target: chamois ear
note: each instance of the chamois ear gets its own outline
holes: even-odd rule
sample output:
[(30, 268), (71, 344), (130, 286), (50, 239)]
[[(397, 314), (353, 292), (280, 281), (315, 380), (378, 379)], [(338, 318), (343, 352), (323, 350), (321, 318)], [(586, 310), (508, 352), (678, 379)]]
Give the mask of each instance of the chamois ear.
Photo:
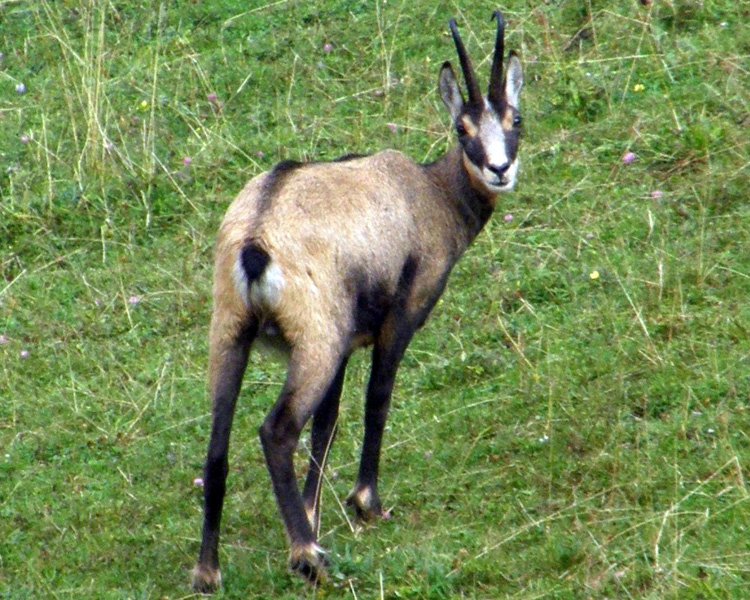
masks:
[(442, 66), (439, 77), (439, 90), (442, 99), (449, 111), (454, 122), (462, 112), (464, 105), (464, 100), (450, 63), (446, 61)]
[(508, 66), (506, 72), (504, 87), (504, 91), (506, 102), (515, 108), (519, 108), (519, 102), (520, 92), (523, 85), (523, 75), (521, 61), (513, 50), (509, 54)]

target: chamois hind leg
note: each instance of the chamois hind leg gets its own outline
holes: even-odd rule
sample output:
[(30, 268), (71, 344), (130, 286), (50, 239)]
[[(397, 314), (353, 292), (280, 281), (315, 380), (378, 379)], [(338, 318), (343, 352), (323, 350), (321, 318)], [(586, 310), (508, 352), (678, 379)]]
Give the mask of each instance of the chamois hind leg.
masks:
[(340, 349), (332, 352), (330, 347), (314, 346), (298, 347), (292, 351), (286, 380), (279, 398), (260, 428), (260, 437), (275, 495), (286, 530), (290, 545), (290, 568), (310, 581), (318, 581), (326, 577), (324, 551), (317, 545), (315, 534), (307, 515), (295, 476), (293, 457), (301, 431), (307, 421), (320, 405), (336, 377), (343, 355)]
[(383, 432), (388, 413), (397, 370), (406, 348), (414, 332), (413, 329), (404, 329), (397, 335), (383, 335), (377, 340), (372, 353), (372, 367), (366, 395), (364, 437), (358, 475), (355, 486), (347, 498), (347, 503), (355, 509), (358, 518), (367, 521), (377, 517), (387, 518), (388, 514), (384, 513), (377, 489), (380, 455)]
[(313, 417), (311, 436), (311, 453), (308, 472), (303, 491), (303, 501), (306, 513), (313, 529), (314, 534), (317, 539), (319, 529), (321, 485), (322, 481), (321, 476), (335, 435), (339, 404), (347, 361), (347, 357), (343, 359), (335, 377)]
[(228, 470), (228, 448), (231, 428), (236, 402), (247, 363), (250, 346), (257, 333), (257, 323), (253, 322), (232, 332), (222, 331), (215, 313), (210, 335), (209, 368), (210, 390), (212, 401), (212, 425), (204, 472), (204, 518), (201, 547), (197, 564), (193, 572), (193, 588), (200, 593), (210, 593), (216, 590), (221, 582), (218, 554), (219, 531)]

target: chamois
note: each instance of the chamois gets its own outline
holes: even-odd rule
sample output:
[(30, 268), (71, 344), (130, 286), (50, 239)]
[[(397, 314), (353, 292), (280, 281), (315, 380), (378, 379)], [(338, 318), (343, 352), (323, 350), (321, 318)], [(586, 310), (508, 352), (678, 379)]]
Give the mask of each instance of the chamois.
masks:
[[(359, 518), (368, 519), (383, 515), (377, 487), (381, 442), (397, 368), (414, 333), (423, 325), (445, 286), (453, 266), (490, 218), (499, 193), (511, 190), (516, 182), (521, 118), (518, 109), (523, 77), (520, 59), (511, 50), (503, 77), (504, 21), (500, 11), (493, 12), (497, 28), (488, 94), (483, 97), (453, 18), (449, 22), (469, 97), (465, 100), (449, 61), (441, 66), (438, 89), (456, 129), (459, 144), (432, 164), (417, 164), (403, 154), (391, 150), (364, 157), (348, 155), (336, 161), (320, 163), (283, 162), (251, 180), (231, 204), (220, 227), (215, 254), (213, 309), (209, 339), (209, 384), (212, 401), (212, 424), (204, 475), (204, 521), (200, 555), (192, 576), (195, 590), (208, 593), (220, 586), (218, 539), (228, 465), (227, 451), (234, 411), (251, 345), (256, 338), (286, 350), (288, 369), (281, 393), (258, 432), (290, 546), (290, 568), (312, 582), (325, 578), (326, 559), (317, 542), (321, 474), (335, 431), (344, 374), (349, 356), (358, 347), (372, 345), (372, 367), (366, 393), (364, 438), (357, 480), (347, 500)], [(292, 460), (302, 428), (312, 416), (311, 455), (305, 485), (300, 494)]]

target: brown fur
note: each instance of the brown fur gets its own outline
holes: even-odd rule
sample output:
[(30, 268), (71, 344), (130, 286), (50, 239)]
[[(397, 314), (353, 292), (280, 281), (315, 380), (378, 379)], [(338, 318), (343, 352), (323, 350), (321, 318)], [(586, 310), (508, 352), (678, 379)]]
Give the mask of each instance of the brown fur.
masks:
[(478, 129), (471, 119), (468, 115), (461, 116), (461, 121), (466, 131), (468, 136), (474, 137), (478, 134)]
[(513, 127), (514, 116), (512, 111), (508, 108), (504, 113), (501, 120), (501, 125), (505, 131), (511, 131)]
[[(337, 163), (309, 164), (291, 173), (264, 213), (257, 213), (258, 200), (266, 172), (252, 180), (231, 205), (220, 228), (216, 251), (214, 294), (214, 322), (211, 330), (210, 347), (221, 348), (223, 339), (236, 337), (251, 315), (263, 319), (273, 318), (290, 347), (315, 347), (319, 360), (329, 361), (371, 340), (351, 337), (350, 325), (354, 299), (345, 295), (348, 275), (354, 271), (362, 271), (383, 282), (391, 293), (395, 290), (402, 266), (410, 253), (419, 257), (419, 274), (408, 303), (414, 312), (421, 310), (432, 295), (439, 281), (470, 241), (459, 223), (450, 182), (460, 177), (459, 153), (448, 154), (441, 169), (429, 171), (399, 152), (386, 151), (373, 156)], [(275, 307), (247, 307), (238, 293), (233, 276), (237, 255), (249, 239), (266, 250), (283, 274), (284, 286)], [(320, 357), (326, 350), (337, 353), (336, 357)]]

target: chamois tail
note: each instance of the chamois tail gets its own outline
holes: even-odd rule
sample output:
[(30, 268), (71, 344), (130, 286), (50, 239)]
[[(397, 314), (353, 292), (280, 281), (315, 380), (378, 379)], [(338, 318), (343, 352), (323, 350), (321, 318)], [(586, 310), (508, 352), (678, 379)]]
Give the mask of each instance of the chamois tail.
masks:
[(284, 286), (284, 277), (280, 266), (274, 261), (269, 253), (256, 242), (249, 241), (242, 248), (238, 254), (235, 264), (233, 276), (236, 289), (248, 308), (264, 311), (273, 311)]
[(239, 256), (239, 261), (248, 285), (260, 278), (270, 261), (270, 257), (266, 251), (253, 242), (249, 242), (241, 250)]

